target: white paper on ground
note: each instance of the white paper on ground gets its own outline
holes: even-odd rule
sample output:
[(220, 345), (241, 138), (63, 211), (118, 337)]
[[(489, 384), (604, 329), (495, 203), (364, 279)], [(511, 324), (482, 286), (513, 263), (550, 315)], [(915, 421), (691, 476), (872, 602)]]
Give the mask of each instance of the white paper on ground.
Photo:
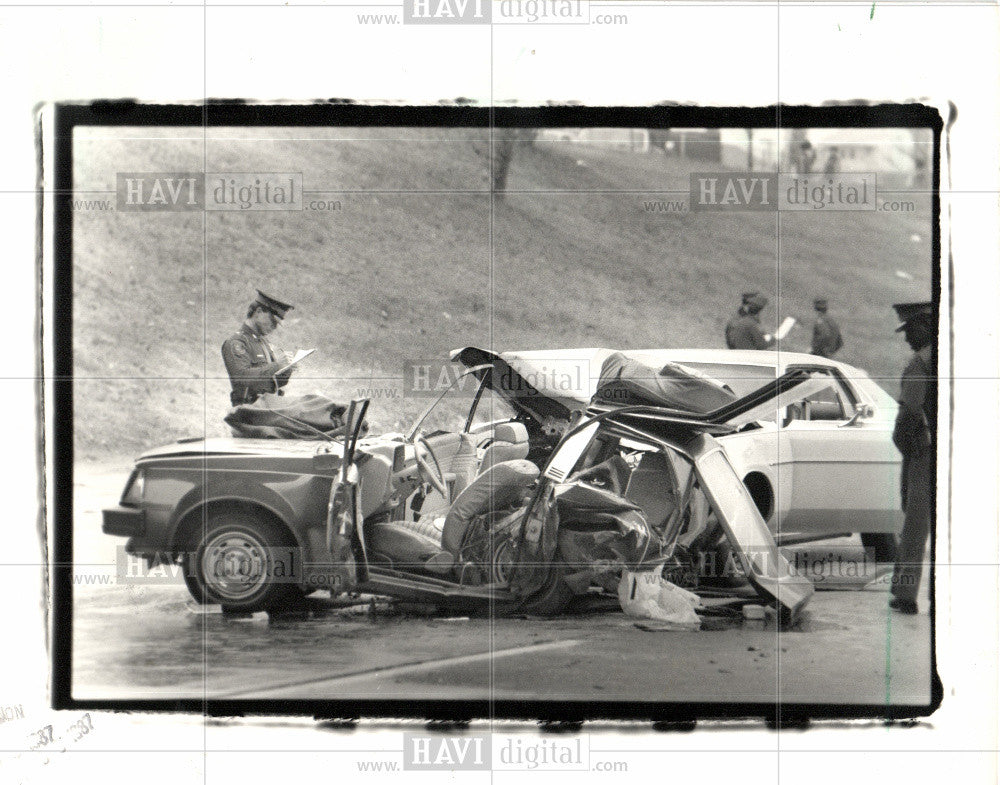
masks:
[(695, 594), (662, 579), (658, 570), (651, 570), (640, 572), (625, 570), (619, 583), (618, 594), (621, 606), (626, 615), (636, 618), (651, 619), (672, 624), (677, 630), (696, 630), (700, 628), (700, 620), (694, 609), (700, 605), (700, 598)]

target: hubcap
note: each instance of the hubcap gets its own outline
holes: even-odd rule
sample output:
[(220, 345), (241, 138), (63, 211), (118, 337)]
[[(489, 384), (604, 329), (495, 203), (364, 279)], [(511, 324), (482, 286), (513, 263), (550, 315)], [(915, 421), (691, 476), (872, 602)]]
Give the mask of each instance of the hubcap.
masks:
[(206, 583), (214, 592), (224, 599), (239, 600), (254, 596), (266, 583), (268, 578), (267, 569), (268, 560), (265, 544), (246, 532), (219, 532), (211, 538), (204, 549), (200, 565), (202, 575)]

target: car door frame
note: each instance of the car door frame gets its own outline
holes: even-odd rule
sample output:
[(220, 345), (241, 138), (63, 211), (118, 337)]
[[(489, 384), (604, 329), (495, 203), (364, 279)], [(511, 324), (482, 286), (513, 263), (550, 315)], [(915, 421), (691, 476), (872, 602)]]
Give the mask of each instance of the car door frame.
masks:
[(359, 486), (361, 482), (359, 468), (354, 461), (370, 399), (354, 399), (349, 404), (345, 422), (344, 448), (339, 475), (332, 481), (327, 509), (326, 532), (326, 546), (334, 568), (345, 571), (348, 585), (344, 589), (349, 589), (368, 580), (369, 568), (365, 538)]

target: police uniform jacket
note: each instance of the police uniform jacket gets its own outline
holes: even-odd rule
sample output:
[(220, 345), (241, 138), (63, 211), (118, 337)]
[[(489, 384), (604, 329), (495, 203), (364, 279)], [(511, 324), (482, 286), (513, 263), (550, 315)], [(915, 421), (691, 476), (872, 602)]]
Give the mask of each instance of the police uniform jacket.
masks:
[(291, 374), (291, 369), (277, 373), (286, 364), (283, 354), (280, 360), (276, 358), (276, 352), (265, 338), (256, 334), (250, 325), (244, 323), (238, 332), (223, 343), (222, 350), (223, 359), (232, 384), (231, 401), (234, 406), (255, 401), (263, 393), (281, 393), (280, 387), (286, 385)]
[(920, 455), (929, 450), (932, 443), (936, 427), (936, 399), (931, 383), (934, 377), (932, 347), (928, 345), (916, 352), (904, 370), (901, 382), (900, 406), (898, 411), (893, 434), (894, 443), (906, 459)]
[(839, 327), (833, 319), (825, 315), (818, 316), (814, 325), (811, 352), (815, 355), (830, 358), (842, 347), (843, 343)]
[(728, 323), (725, 331), (727, 347), (731, 349), (768, 349), (769, 343), (760, 327), (759, 318), (751, 313), (737, 316)]

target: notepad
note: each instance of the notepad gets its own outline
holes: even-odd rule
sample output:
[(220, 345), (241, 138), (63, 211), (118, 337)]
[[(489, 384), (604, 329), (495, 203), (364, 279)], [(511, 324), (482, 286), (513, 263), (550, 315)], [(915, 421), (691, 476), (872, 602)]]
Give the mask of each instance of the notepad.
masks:
[(276, 373), (278, 374), (283, 373), (306, 357), (312, 354), (316, 349), (298, 349), (295, 353), (291, 360), (278, 371)]
[(796, 323), (796, 319), (792, 317), (786, 317), (781, 324), (775, 334), (776, 340), (781, 340), (785, 338), (794, 324)]

